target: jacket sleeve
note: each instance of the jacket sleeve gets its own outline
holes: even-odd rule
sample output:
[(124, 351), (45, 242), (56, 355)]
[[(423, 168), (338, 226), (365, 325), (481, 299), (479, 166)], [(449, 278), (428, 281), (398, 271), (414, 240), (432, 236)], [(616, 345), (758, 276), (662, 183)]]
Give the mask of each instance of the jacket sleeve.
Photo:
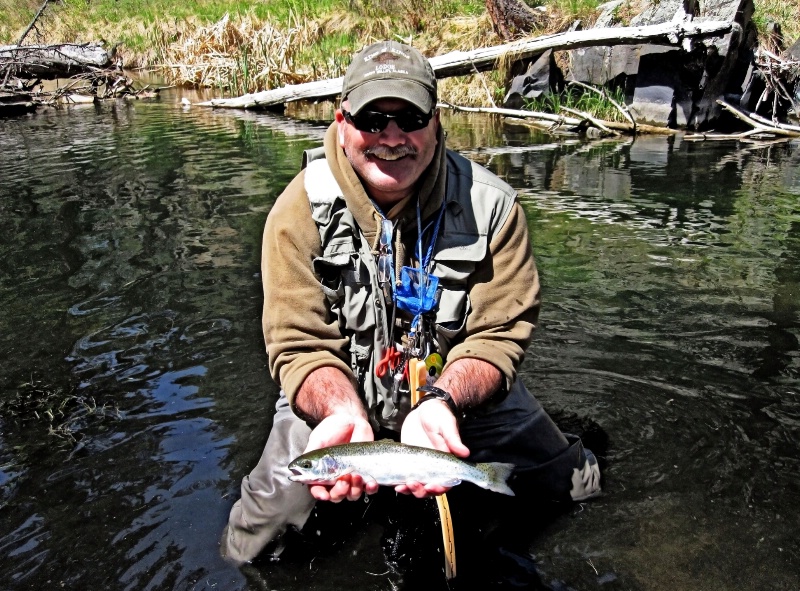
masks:
[(262, 322), (271, 375), (282, 388), (291, 403), (306, 377), (314, 370), (324, 366), (337, 367), (352, 379), (346, 351), (347, 341), (341, 334), (336, 320), (329, 311), (327, 300), (313, 271), (313, 259), (321, 254), (319, 230), (313, 220), (301, 172), (277, 199), (267, 218), (263, 235), (261, 264), (264, 299)]
[(447, 358), (448, 362), (461, 358), (479, 358), (495, 365), (505, 375), (509, 389), (515, 380), (517, 369), (531, 340), (538, 317), (540, 300), (538, 275), (530, 242), (525, 214), (520, 204), (515, 200), (507, 219), (495, 236), (490, 237), (489, 251), (485, 259), (478, 264), (470, 280), (469, 293), (471, 308), (466, 320), (464, 340), (451, 348)]

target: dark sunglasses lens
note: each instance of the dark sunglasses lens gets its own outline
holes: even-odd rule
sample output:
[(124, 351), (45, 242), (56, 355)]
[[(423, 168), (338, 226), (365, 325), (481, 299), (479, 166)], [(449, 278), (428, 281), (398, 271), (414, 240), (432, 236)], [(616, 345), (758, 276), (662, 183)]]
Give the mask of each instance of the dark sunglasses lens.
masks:
[(401, 112), (389, 114), (376, 111), (363, 111), (356, 115), (346, 113), (346, 118), (360, 131), (371, 133), (378, 133), (384, 130), (388, 125), (390, 120), (394, 119), (400, 129), (404, 132), (409, 133), (426, 127), (432, 116), (430, 113), (425, 114), (421, 113), (415, 109), (410, 109)]
[(396, 122), (402, 131), (407, 132), (416, 131), (425, 127), (426, 127), (430, 119), (430, 114), (424, 114), (414, 109), (415, 110), (408, 110), (397, 114), (396, 118)]
[(383, 113), (370, 111), (365, 111), (354, 117), (354, 122), (357, 129), (371, 133), (377, 133), (383, 131), (388, 125), (390, 117)]

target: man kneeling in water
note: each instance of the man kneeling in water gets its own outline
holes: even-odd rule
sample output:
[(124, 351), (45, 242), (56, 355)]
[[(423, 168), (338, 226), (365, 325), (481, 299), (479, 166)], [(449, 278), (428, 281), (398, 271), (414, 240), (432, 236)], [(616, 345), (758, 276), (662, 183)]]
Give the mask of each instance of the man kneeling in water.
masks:
[[(244, 480), (223, 538), (223, 554), (238, 562), (250, 561), (291, 525), (301, 529), (316, 501), (354, 500), (378, 489), (378, 484), (353, 473), (329, 485), (307, 486), (290, 481), (289, 462), (304, 452), (340, 443), (372, 441), (378, 429), (389, 429), (403, 443), (445, 451), (474, 462), (509, 462), (556, 498), (582, 500), (600, 493), (597, 460), (576, 440), (567, 440), (516, 375), (539, 313), (539, 283), (523, 210), (513, 189), (484, 168), (447, 149), (437, 107), (437, 82), (429, 62), (416, 49), (390, 40), (371, 45), (356, 55), (344, 78), (341, 105), (324, 139), (324, 152), (295, 177), (275, 203), (267, 219), (263, 240), (262, 271), (264, 295), (263, 326), (271, 374), (282, 389), (273, 426), (260, 462)], [(412, 409), (406, 369), (411, 358), (425, 360), (436, 381)], [(409, 481), (395, 490), (421, 498), (446, 492), (446, 486)]]

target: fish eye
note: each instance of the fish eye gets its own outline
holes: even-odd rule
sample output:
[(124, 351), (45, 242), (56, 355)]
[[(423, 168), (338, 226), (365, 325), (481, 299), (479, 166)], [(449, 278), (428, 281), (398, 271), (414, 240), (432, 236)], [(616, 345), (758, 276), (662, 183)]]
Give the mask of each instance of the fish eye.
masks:
[(305, 459), (297, 463), (299, 467), (304, 469), (308, 469), (312, 468), (312, 464), (311, 460)]

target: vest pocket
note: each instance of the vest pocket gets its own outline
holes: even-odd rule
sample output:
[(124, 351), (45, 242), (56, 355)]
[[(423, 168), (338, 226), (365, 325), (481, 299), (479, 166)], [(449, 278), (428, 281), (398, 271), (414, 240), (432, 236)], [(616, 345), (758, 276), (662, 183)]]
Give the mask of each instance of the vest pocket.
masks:
[(441, 294), (436, 315), (436, 321), (440, 333), (448, 339), (455, 337), (464, 327), (471, 306), (467, 289), (470, 276), (474, 273), (476, 266), (486, 257), (487, 241), (485, 236), (468, 235), (450, 232), (441, 237), (438, 250), (434, 256), (433, 274), (440, 278)]
[(376, 325), (374, 305), (370, 300), (372, 292), (369, 282), (369, 273), (357, 253), (352, 252), (324, 256), (314, 259), (313, 267), (319, 278), (322, 290), (328, 299), (332, 312), (338, 316), (339, 323), (344, 329), (355, 332), (373, 329)]

